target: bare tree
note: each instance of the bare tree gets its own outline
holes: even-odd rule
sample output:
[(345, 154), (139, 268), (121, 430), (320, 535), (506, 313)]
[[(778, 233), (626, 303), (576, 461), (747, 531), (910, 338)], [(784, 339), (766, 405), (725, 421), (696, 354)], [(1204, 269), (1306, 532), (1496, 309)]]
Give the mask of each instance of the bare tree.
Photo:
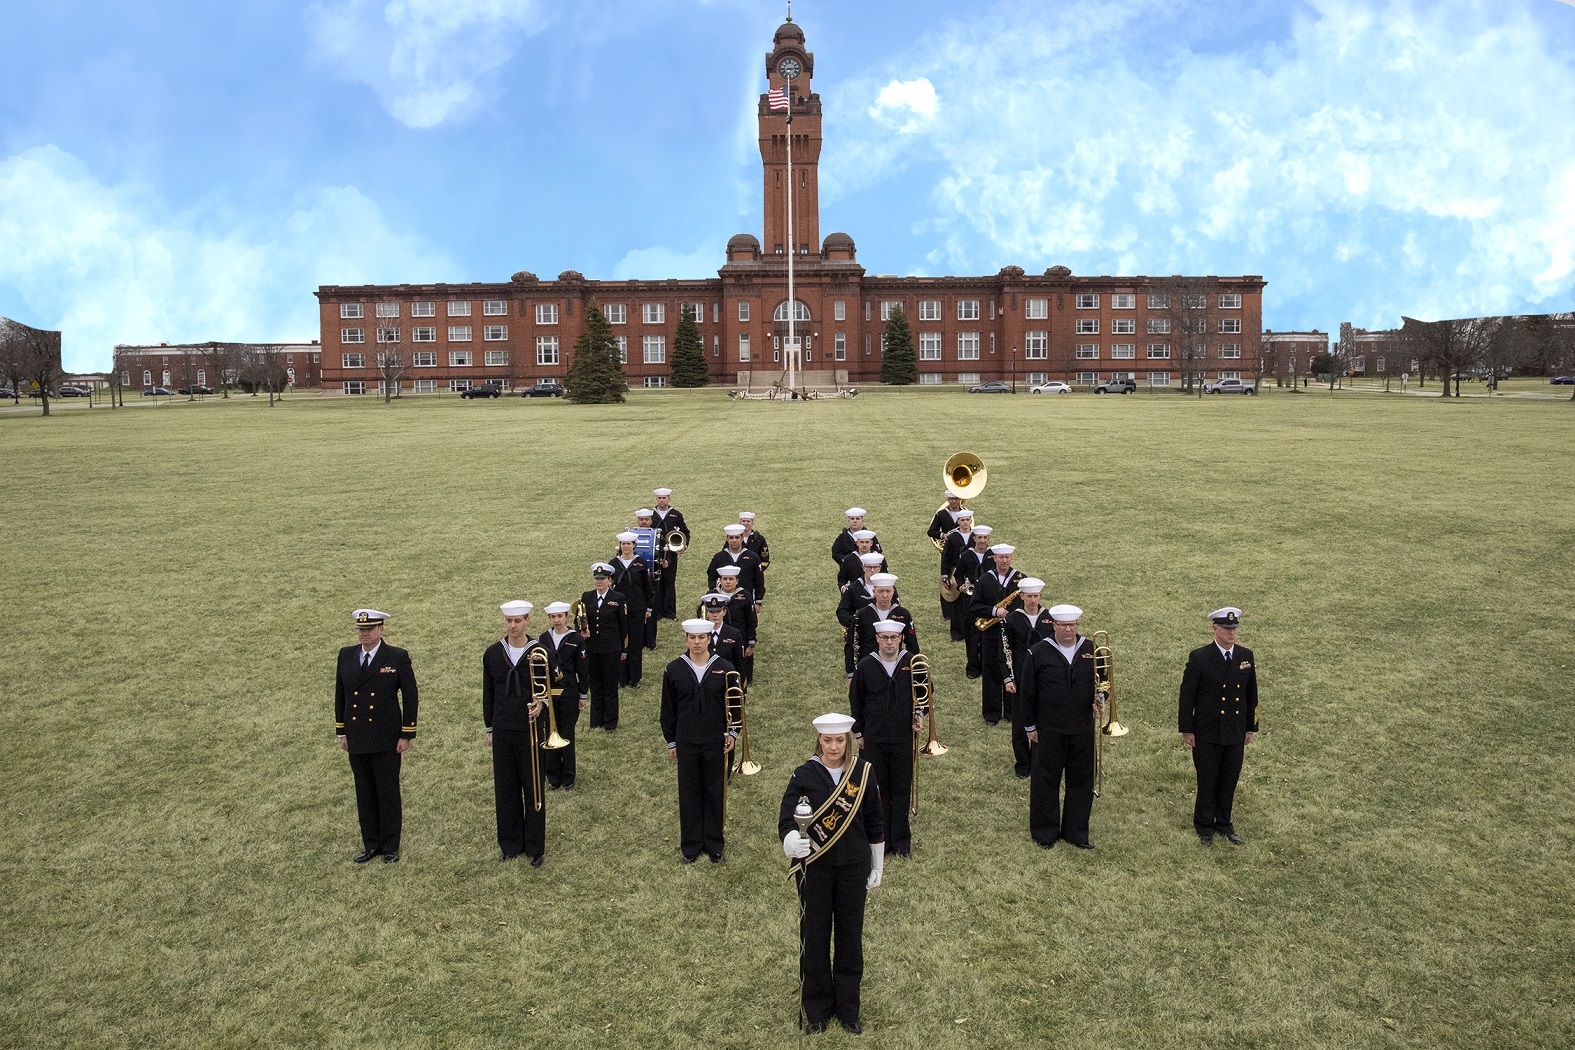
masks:
[[(1220, 283), (1212, 278), (1176, 276), (1157, 281), (1150, 296), (1151, 304), (1164, 303), (1158, 310), (1157, 319), (1167, 322), (1169, 342), (1182, 367), (1182, 391), (1190, 393), (1196, 385), (1200, 397), (1202, 392), (1202, 377), (1206, 374), (1210, 358), (1209, 349), (1223, 317), (1219, 304)], [(1230, 310), (1228, 316), (1239, 320), (1241, 311)]]
[(1459, 397), (1461, 377), (1482, 364), (1486, 345), (1503, 321), (1499, 317), (1453, 319), (1427, 322), (1405, 317), (1402, 331), (1408, 335), (1424, 371), (1431, 366), (1445, 378), (1445, 396), (1449, 397), (1449, 381), (1454, 380), (1454, 397)]
[(1280, 350), (1270, 337), (1270, 333), (1264, 332), (1258, 335), (1256, 350), (1256, 365), (1259, 385), (1264, 375), (1274, 375), (1276, 386), (1284, 386), (1284, 379), (1280, 371)]
[(196, 348), (203, 359), (206, 373), (214, 378), (214, 382), (202, 384), (214, 386), (220, 390), (221, 398), (228, 399), (230, 386), (238, 380), (239, 366), (239, 358), (243, 344), (211, 341)]
[(20, 380), (36, 387), (44, 416), (50, 415), (49, 400), (64, 373), (61, 354), (61, 332), (37, 329), (6, 318), (0, 318), (0, 342), (4, 348), (0, 352), (0, 358), (15, 359), (14, 367)]
[(288, 384), (288, 371), (285, 365), (283, 354), (278, 345), (244, 345), (239, 352), (239, 383), (254, 396), (260, 391), (267, 391), (270, 408), (277, 400), (282, 400), (282, 392)]
[(129, 347), (117, 346), (112, 353), (111, 369), (109, 378), (110, 400), (112, 407), (124, 407), (125, 387), (129, 385), (129, 372), (136, 359)]
[(378, 329), (377, 364), (385, 403), (391, 402), (404, 374), (410, 366), (410, 356), (401, 342), (401, 329), (397, 321), (393, 321), (392, 326), (385, 328), (380, 320)]

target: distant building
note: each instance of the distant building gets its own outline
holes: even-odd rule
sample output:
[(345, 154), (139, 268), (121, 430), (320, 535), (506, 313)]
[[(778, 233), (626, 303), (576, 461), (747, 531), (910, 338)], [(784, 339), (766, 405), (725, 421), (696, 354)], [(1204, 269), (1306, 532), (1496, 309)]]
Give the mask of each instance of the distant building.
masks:
[(1272, 378), (1276, 386), (1293, 386), (1311, 373), (1310, 365), (1314, 357), (1330, 353), (1330, 334), (1315, 329), (1311, 331), (1276, 332), (1264, 331), (1262, 335), (1264, 370), (1263, 383)]
[[(740, 233), (730, 239), (715, 279), (599, 281), (569, 269), (546, 281), (525, 270), (497, 283), (325, 286), (318, 288), (324, 389), (349, 394), (377, 392), (385, 382), (415, 392), (456, 391), (489, 381), (511, 389), (565, 376), (590, 303), (595, 301), (611, 322), (631, 386), (667, 386), (677, 323), (685, 305), (695, 310), (713, 383), (764, 386), (782, 378), (790, 308), (808, 387), (879, 382), (885, 320), (899, 306), (911, 322), (921, 384), (968, 383), (1004, 378), (1030, 384), (1055, 379), (1087, 385), (1109, 378), (1133, 377), (1142, 386), (1181, 387), (1186, 370), (1197, 377), (1257, 379), (1264, 279), (1259, 276), (1212, 277), (1075, 276), (1063, 265), (1032, 275), (1010, 264), (991, 276), (933, 277), (870, 276), (857, 260), (854, 239), (842, 231), (820, 237), (818, 162), (822, 144), (822, 102), (811, 86), (816, 64), (799, 26), (789, 20), (777, 29), (763, 68), (770, 88), (757, 99), (763, 182), (763, 235)], [(1193, 318), (1178, 316), (1177, 297), (1197, 304)], [(772, 106), (772, 95), (791, 95), (791, 114)], [(379, 368), (380, 357), (402, 363), (396, 378)], [(794, 265), (794, 303), (788, 304), (788, 262)]]
[[(246, 379), (243, 363), (236, 359), (233, 348), (244, 346), (252, 351), (276, 356), (282, 366), (287, 388), (319, 389), (321, 382), (321, 349), (316, 341), (283, 343), (222, 343), (206, 342), (175, 344), (165, 343), (142, 345), (117, 344), (114, 349), (113, 370), (118, 372), (121, 387), (132, 390), (162, 387), (170, 389), (193, 386), (206, 386), (218, 389), (226, 380), (232, 388), (241, 386)], [(217, 345), (233, 352), (214, 354)]]

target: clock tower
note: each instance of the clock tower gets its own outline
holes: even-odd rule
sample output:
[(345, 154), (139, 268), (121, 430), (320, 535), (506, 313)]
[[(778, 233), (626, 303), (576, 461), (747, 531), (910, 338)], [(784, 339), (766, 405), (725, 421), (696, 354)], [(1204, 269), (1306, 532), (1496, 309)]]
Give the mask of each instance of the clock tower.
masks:
[[(764, 58), (770, 91), (780, 90), (789, 97), (790, 109), (772, 109), (770, 92), (759, 99), (759, 142), (764, 174), (764, 222), (761, 246), (764, 257), (787, 253), (818, 255), (820, 251), (818, 197), (818, 163), (821, 146), (821, 100), (811, 89), (814, 56), (805, 49), (802, 29), (789, 18), (774, 34), (774, 47)], [(792, 230), (788, 230), (788, 182), (792, 181)], [(789, 170), (789, 135), (791, 139), (791, 174)]]

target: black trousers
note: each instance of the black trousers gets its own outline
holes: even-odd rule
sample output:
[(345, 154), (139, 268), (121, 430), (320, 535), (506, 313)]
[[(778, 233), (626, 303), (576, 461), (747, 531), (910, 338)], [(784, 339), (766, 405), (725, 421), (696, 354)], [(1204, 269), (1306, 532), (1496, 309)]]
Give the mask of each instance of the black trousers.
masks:
[[(643, 675), (644, 625), (638, 623), (630, 628), (624, 660), (620, 663), (619, 684), (633, 686), (639, 684)], [(643, 612), (636, 615), (643, 619)]]
[(988, 722), (996, 722), (1005, 715), (1004, 690), (1005, 667), (1001, 649), (1003, 643), (1002, 628), (998, 626), (986, 632), (972, 631), (978, 642), (978, 662), (981, 673), (982, 716)]
[(971, 676), (977, 676), (981, 673), (980, 658), (980, 642), (981, 634), (973, 626), (967, 606), (960, 603), (958, 612), (962, 625), (966, 661), (965, 666), (966, 673)]
[(588, 670), (590, 694), (589, 728), (616, 729), (619, 717), (619, 690), (620, 670), (622, 652), (607, 653), (590, 652), (588, 656)]
[(359, 824), (364, 849), (399, 852), (402, 828), (402, 804), (399, 779), (402, 756), (396, 750), (368, 753), (349, 753), (348, 757), (354, 780)]
[(657, 626), (662, 616), (654, 610), (652, 616), (646, 621), (644, 629), (644, 647), (648, 650), (655, 650), (657, 646)]
[[(541, 784), (532, 775), (532, 746), (529, 731), (496, 729), (493, 734), (492, 752), (496, 810), (497, 838), (500, 850), (506, 856), (526, 855), (533, 858), (543, 855), (545, 841), (545, 815)], [(537, 765), (547, 751), (535, 748)]]
[(911, 833), (909, 811), (912, 795), (913, 760), (911, 739), (899, 742), (865, 740), (860, 753), (872, 766), (879, 789), (878, 798), (884, 823), (886, 852), (908, 855), (911, 849)]
[(730, 757), (719, 744), (705, 748), (678, 743), (676, 751), (681, 848), (684, 857), (695, 860), (702, 852), (714, 856), (724, 852), (723, 818), (722, 814), (724, 784)]
[(580, 712), (577, 697), (560, 696), (552, 699), (559, 734), (570, 742), (567, 748), (541, 750), (541, 761), (544, 777), (548, 783), (557, 786), (572, 786), (576, 780), (575, 734)]
[(665, 619), (676, 619), (676, 579), (678, 564), (678, 555), (669, 555), (670, 563), (668, 567), (662, 570), (660, 577), (656, 582), (656, 603), (657, 617)]
[(1197, 830), (1234, 830), (1232, 819), (1233, 802), (1243, 762), (1244, 744), (1216, 744), (1198, 740), (1193, 749), (1193, 758), (1197, 776), (1197, 794), (1194, 812), (1194, 825)]
[(948, 622), (951, 640), (955, 642), (964, 640), (968, 635), (967, 625), (965, 619), (967, 608), (966, 602), (959, 597), (959, 601), (951, 602), (944, 599), (940, 600), (942, 617)]
[(808, 1024), (825, 1024), (834, 1016), (843, 1022), (857, 1022), (860, 1010), (860, 986), (863, 970), (862, 935), (869, 864), (867, 859), (861, 864), (833, 865), (823, 860), (809, 865), (800, 886), (802, 1007)]
[[(1089, 841), (1089, 823), (1093, 800), (1095, 753), (1094, 732), (1071, 734), (1050, 733), (1040, 730), (1038, 743), (1033, 750), (1033, 765), (1030, 783), (1030, 832), (1036, 842), (1046, 845), (1053, 844), (1058, 837), (1076, 843)], [(1065, 779), (1065, 803), (1061, 802), (1061, 783)]]
[(1005, 691), (1003, 685), (1003, 707), (1005, 715), (1011, 722), (1011, 734), (1014, 757), (1014, 772), (1018, 777), (1025, 778), (1031, 776), (1033, 745), (1028, 739), (1018, 717), (1019, 694)]

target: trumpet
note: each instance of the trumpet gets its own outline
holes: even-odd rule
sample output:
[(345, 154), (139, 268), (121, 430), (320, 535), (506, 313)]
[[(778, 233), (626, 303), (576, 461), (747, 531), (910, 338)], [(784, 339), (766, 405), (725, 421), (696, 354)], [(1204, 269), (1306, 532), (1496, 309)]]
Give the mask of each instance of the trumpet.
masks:
[[(932, 703), (932, 691), (929, 662), (925, 656), (916, 653), (911, 656), (909, 665), (911, 698), (915, 722), (933, 716)], [(919, 762), (918, 758), (922, 750), (920, 739), (921, 730), (915, 727), (912, 734), (912, 776), (910, 788), (910, 815), (918, 815)]]
[[(735, 670), (725, 672), (724, 679), (725, 684), (724, 693), (725, 715), (727, 729), (730, 734), (741, 727), (742, 712), (744, 704), (744, 692), (741, 674)], [(722, 823), (725, 827), (728, 801), (728, 784), (731, 777), (732, 768), (728, 767), (724, 769), (722, 800)]]
[(748, 725), (747, 688), (740, 690), (739, 709), (740, 715), (739, 720), (740, 732), (739, 743), (735, 751), (739, 760), (730, 770), (745, 776), (757, 775), (762, 769), (761, 765), (751, 759), (749, 747)]

